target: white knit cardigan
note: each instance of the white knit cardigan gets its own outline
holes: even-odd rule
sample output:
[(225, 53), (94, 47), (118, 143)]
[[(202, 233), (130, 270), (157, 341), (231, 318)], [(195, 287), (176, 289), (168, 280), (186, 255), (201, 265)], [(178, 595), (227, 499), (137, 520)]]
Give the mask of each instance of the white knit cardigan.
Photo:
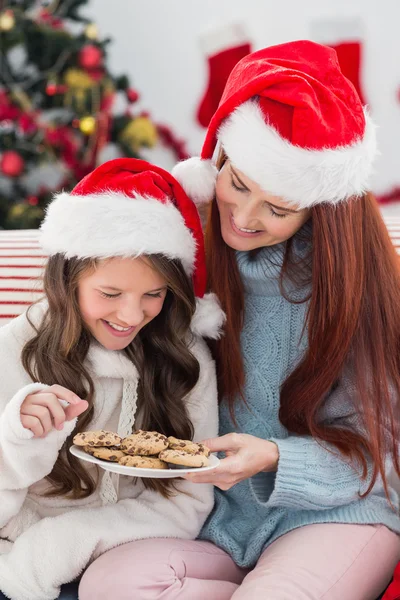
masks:
[[(20, 419), (20, 406), (28, 394), (48, 387), (39, 383), (33, 383), (21, 365), (21, 350), (33, 331), (24, 314), (0, 329), (0, 363), (2, 372), (0, 393), (0, 590), (13, 600), (52, 600), (58, 597), (61, 585), (75, 579), (95, 558), (115, 546), (138, 539), (157, 537), (194, 539), (213, 506), (213, 490), (211, 485), (189, 483), (182, 479), (178, 480), (179, 493), (167, 499), (152, 491), (145, 489), (141, 481), (120, 475), (118, 485), (113, 487), (116, 497), (105, 502), (103, 480), (89, 498), (74, 500), (63, 497), (45, 497), (42, 492), (50, 486), (45, 478), (51, 471), (62, 445), (75, 426), (75, 420), (65, 424), (63, 431), (53, 430), (44, 438), (33, 439), (33, 434), (22, 426)], [(91, 344), (86, 363), (95, 383), (95, 410), (90, 429), (120, 430), (124, 435), (128, 427), (139, 425), (135, 419), (138, 376), (136, 369), (123, 353), (106, 350), (98, 344)], [(200, 379), (186, 399), (187, 409), (195, 431), (195, 441), (216, 436), (218, 427), (217, 395), (214, 363), (204, 341), (196, 337), (191, 350), (200, 363)], [(30, 309), (35, 321), (41, 318), (43, 307), (39, 305)]]

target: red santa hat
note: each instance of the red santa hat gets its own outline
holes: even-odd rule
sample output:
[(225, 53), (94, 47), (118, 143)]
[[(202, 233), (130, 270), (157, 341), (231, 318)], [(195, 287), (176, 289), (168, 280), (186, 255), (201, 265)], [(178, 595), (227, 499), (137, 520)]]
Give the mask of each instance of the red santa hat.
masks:
[(218, 108), (209, 125), (200, 158), (195, 157), (177, 165), (172, 172), (193, 199), (199, 203), (208, 201), (214, 197), (216, 170), (211, 160), (218, 141), (234, 166), (255, 182), (266, 192), (283, 198), (289, 203), (305, 209), (319, 203), (335, 204), (351, 197), (361, 195), (367, 190), (376, 148), (375, 127), (362, 105), (354, 87), (341, 72), (336, 53), (333, 49), (307, 40), (302, 40), (266, 48), (245, 56), (232, 70)]
[(217, 338), (225, 317), (214, 294), (206, 294), (206, 273), (203, 234), (197, 208), (171, 174), (143, 160), (122, 158), (107, 162), (85, 177), (70, 193), (64, 192), (57, 195), (48, 208), (41, 229), (41, 245), (49, 256), (60, 253), (67, 258), (86, 258), (137, 257), (142, 255), (161, 254), (171, 259), (179, 259), (188, 275), (192, 276), (197, 305), (191, 328), (196, 334)]

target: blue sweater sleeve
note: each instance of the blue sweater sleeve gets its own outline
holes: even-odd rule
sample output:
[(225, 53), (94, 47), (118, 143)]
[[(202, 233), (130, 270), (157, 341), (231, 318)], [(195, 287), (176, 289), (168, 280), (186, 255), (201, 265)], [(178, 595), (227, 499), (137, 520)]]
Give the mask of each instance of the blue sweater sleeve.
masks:
[[(322, 510), (351, 503), (359, 499), (359, 494), (367, 489), (369, 476), (365, 482), (361, 477), (361, 466), (353, 463), (341, 454), (335, 446), (317, 440), (309, 436), (290, 435), (284, 439), (270, 438), (279, 448), (279, 461), (272, 492), (266, 493), (264, 474), (259, 474), (251, 479), (251, 487), (257, 501), (272, 507), (284, 507), (293, 510)], [(342, 427), (360, 431), (362, 427), (360, 416), (356, 411), (352, 398), (354, 390), (349, 379), (345, 377), (327, 398), (321, 412), (321, 421), (332, 426)]]

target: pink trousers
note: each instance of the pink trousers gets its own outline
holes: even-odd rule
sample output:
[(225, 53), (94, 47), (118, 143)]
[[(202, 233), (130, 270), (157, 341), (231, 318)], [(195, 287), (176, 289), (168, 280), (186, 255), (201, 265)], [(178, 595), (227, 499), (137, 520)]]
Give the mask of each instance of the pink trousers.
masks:
[(318, 524), (306, 526), (288, 533), (276, 541), (265, 550), (254, 569), (250, 571), (237, 567), (229, 555), (209, 542), (168, 539), (150, 539), (129, 543), (105, 553), (88, 568), (81, 581), (79, 592), (79, 600), (211, 600), (352, 600), (375, 600), (387, 585), (400, 556), (400, 537), (383, 526), (335, 524)]

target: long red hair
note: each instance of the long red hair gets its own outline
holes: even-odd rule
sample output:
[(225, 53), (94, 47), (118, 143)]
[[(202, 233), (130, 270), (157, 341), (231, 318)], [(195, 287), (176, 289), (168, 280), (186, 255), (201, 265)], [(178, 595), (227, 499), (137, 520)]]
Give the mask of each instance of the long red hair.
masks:
[[(281, 386), (279, 419), (290, 433), (312, 436), (319, 441), (331, 443), (344, 455), (362, 466), (363, 478), (367, 476), (367, 455), (372, 459), (373, 469), (366, 494), (370, 492), (380, 474), (388, 496), (385, 459), (390, 456), (396, 470), (400, 476), (398, 453), (398, 410), (400, 394), (400, 280), (399, 261), (373, 195), (366, 194), (362, 197), (335, 205), (322, 204), (312, 208), (312, 247), (310, 268), (311, 290), (304, 331), (308, 337), (308, 347), (302, 360)], [(217, 294), (226, 313), (225, 335), (212, 346), (217, 365), (219, 393), (234, 414), (234, 403), (242, 398), (245, 376), (240, 344), (244, 310), (244, 293), (234, 251), (222, 240), (218, 207), (214, 200), (210, 209), (206, 232), (206, 246), (210, 289)], [(354, 374), (355, 408), (360, 415), (362, 425), (359, 430), (323, 424), (318, 420), (318, 413), (327, 395), (338, 380), (346, 364), (350, 364)], [(288, 244), (281, 274), (281, 283), (293, 270), (290, 256), (291, 244)]]

